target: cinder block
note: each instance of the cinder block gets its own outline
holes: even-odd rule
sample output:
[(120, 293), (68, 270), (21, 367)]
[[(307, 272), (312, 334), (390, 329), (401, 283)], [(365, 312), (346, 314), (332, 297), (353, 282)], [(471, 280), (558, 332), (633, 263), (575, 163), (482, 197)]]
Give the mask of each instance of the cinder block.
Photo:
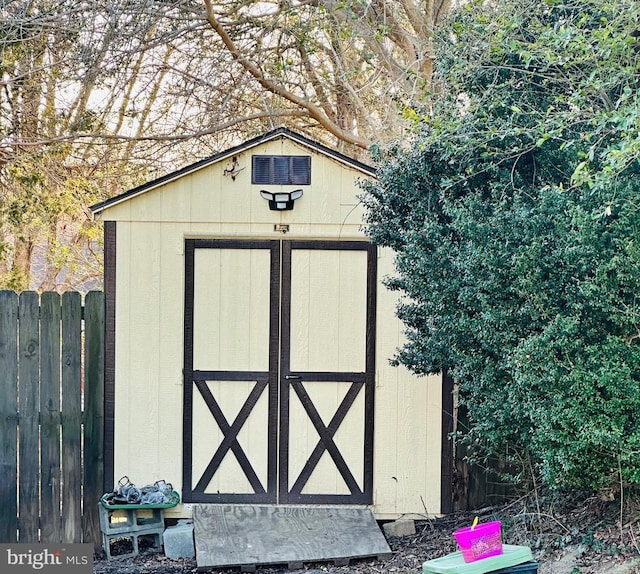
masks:
[[(154, 550), (158, 552), (162, 550), (162, 541), (164, 526), (163, 509), (151, 507), (141, 508), (136, 504), (129, 508), (110, 508), (98, 503), (103, 546), (107, 559), (136, 557), (139, 552), (139, 538), (152, 538)], [(130, 550), (117, 555), (112, 553), (112, 544), (121, 539)]]
[(194, 533), (194, 526), (192, 520), (179, 520), (175, 526), (170, 526), (165, 529), (163, 538), (164, 542), (164, 553), (169, 558), (191, 558), (195, 556), (195, 549), (193, 531)]
[(101, 531), (105, 534), (115, 534), (119, 533), (128, 534), (135, 532), (147, 531), (152, 529), (156, 530), (164, 527), (164, 518), (162, 509), (152, 507), (142, 508), (135, 506), (131, 508), (123, 509), (124, 508), (111, 509), (99, 504), (99, 510)]
[(414, 520), (406, 519), (401, 519), (383, 524), (383, 529), (386, 535), (391, 537), (395, 537), (415, 535), (416, 532)]
[[(125, 533), (121, 532), (114, 534), (109, 534), (103, 533), (103, 547), (108, 561), (115, 558), (128, 558), (138, 556), (140, 545), (140, 539), (144, 538), (151, 539), (153, 546), (153, 551), (158, 552), (162, 550), (163, 529), (155, 530), (150, 530)], [(118, 554), (114, 554), (112, 550), (112, 543), (117, 541), (122, 541), (129, 547), (128, 551)]]

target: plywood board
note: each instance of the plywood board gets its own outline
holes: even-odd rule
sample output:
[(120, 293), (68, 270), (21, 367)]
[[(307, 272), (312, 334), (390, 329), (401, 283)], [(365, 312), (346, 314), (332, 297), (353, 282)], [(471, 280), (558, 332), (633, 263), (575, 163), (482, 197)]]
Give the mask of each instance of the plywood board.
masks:
[(299, 568), (305, 563), (328, 561), (343, 564), (354, 558), (375, 557), (382, 559), (390, 555), (391, 551), (370, 510), (364, 507), (261, 505), (194, 505), (193, 512), (196, 555), (198, 569), (236, 567), (249, 571), (259, 565), (284, 565)]

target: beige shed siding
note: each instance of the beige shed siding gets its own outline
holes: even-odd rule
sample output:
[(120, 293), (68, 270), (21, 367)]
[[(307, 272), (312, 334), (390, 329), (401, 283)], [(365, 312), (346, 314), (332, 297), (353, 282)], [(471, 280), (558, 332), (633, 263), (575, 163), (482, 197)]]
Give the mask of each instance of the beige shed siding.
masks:
[[(269, 327), (270, 267), (269, 252), (265, 250), (200, 250), (195, 254), (194, 335), (194, 370), (269, 371)], [(233, 273), (219, 273), (222, 264), (226, 270), (234, 269)], [(242, 343), (248, 339), (250, 344)]]
[(116, 480), (125, 474), (138, 483), (144, 481), (146, 476), (165, 478), (175, 485), (180, 475), (179, 469), (174, 468), (181, 459), (182, 397), (181, 373), (182, 369), (182, 313), (183, 287), (177, 270), (183, 264), (182, 253), (176, 250), (176, 237), (171, 230), (157, 224), (133, 224), (120, 222), (118, 226), (116, 316), (116, 441), (115, 456)]
[[(355, 182), (363, 173), (318, 153), (312, 153), (312, 182), (290, 212), (272, 212), (259, 194), (260, 186), (251, 186), (251, 154), (310, 154), (308, 149), (287, 139), (267, 143), (237, 155), (242, 169), (234, 181), (222, 174), (231, 161), (223, 160), (103, 210), (100, 219), (117, 221), (116, 310), (115, 481), (125, 474), (138, 484), (165, 478), (180, 491), (182, 475), (182, 396), (184, 271), (184, 238), (366, 239), (361, 230), (363, 209), (356, 197), (362, 192)], [(402, 341), (402, 326), (394, 315), (397, 296), (379, 285), (377, 312), (377, 358), (374, 457), (374, 511), (379, 518), (440, 511), (441, 377), (415, 378), (404, 369), (389, 366), (388, 361)], [(360, 435), (362, 408), (353, 408), (334, 439), (350, 463), (362, 467), (362, 452), (347, 448), (350, 434)], [(339, 384), (332, 388), (309, 384), (307, 390), (313, 398), (322, 393), (320, 413), (325, 422), (341, 401), (344, 391)], [(248, 425), (238, 437), (243, 447), (259, 451), (263, 438)], [(195, 415), (211, 437), (220, 442), (221, 434), (201, 403)], [(337, 345), (337, 361), (346, 368), (358, 362), (349, 345)], [(379, 249), (379, 279), (394, 272), (392, 254)], [(323, 490), (317, 482), (332, 464), (322, 459), (304, 491)], [(345, 301), (354, 296), (345, 284), (333, 286), (310, 274), (308, 283), (343, 290)], [(263, 330), (264, 316), (257, 319), (249, 314), (236, 320), (237, 331), (245, 331), (248, 322), (259, 320), (256, 334)], [(264, 396), (254, 412), (256, 429), (267, 412)], [(236, 364), (263, 365), (259, 354), (248, 358), (235, 357)], [(253, 292), (250, 305), (258, 311), (265, 293)], [(240, 408), (242, 391), (239, 387), (237, 398), (229, 396), (229, 409)], [(310, 351), (295, 360), (317, 362), (322, 357)], [(202, 466), (212, 450), (194, 455), (194, 462)], [(286, 236), (274, 231), (274, 223), (290, 224)], [(255, 467), (259, 477), (265, 479), (266, 458)], [(215, 351), (205, 347), (194, 349), (197, 358)], [(311, 450), (316, 438), (311, 428), (306, 443)], [(347, 259), (355, 254), (345, 254), (344, 265), (361, 265)], [(239, 467), (235, 475), (250, 489)], [(299, 470), (302, 454), (290, 462)], [(321, 311), (307, 320), (322, 321)], [(328, 294), (318, 293), (320, 300), (333, 300)], [(360, 309), (353, 321), (363, 321)], [(263, 266), (265, 262), (253, 261), (246, 264)], [(314, 343), (331, 347), (333, 341)], [(339, 325), (335, 337), (347, 328)], [(362, 476), (354, 477), (362, 487)], [(318, 305), (308, 301), (310, 310)], [(178, 513), (189, 513), (179, 507)]]
[(295, 233), (324, 237), (349, 236), (362, 237), (360, 228), (364, 211), (357, 198), (361, 191), (355, 183), (362, 173), (319, 154), (312, 154), (311, 185), (303, 187), (305, 195), (296, 202), (294, 211), (270, 212), (265, 201), (258, 192), (263, 188), (275, 191), (282, 189), (289, 191), (301, 186), (267, 186), (251, 184), (251, 155), (278, 154), (309, 155), (309, 150), (285, 139), (280, 150), (272, 147), (278, 143), (272, 142), (238, 155), (241, 170), (234, 181), (223, 173), (231, 162), (223, 160), (104, 210), (106, 219), (118, 220), (190, 222), (196, 233), (202, 224), (210, 234), (213, 221), (220, 224), (218, 231), (228, 235), (265, 234), (272, 237), (274, 223), (288, 223), (295, 227)]
[(366, 314), (366, 274), (367, 256), (365, 252), (343, 252), (295, 250), (293, 254), (292, 271), (291, 370), (296, 371), (340, 371), (365, 372)]
[[(439, 511), (440, 504), (441, 414), (441, 376), (417, 377), (410, 374), (405, 368), (390, 366), (389, 361), (403, 342), (402, 324), (394, 316), (398, 294), (379, 287), (378, 292), (377, 362), (376, 407), (375, 417), (376, 433), (374, 464), (374, 511), (381, 516), (388, 514), (409, 514)], [(379, 249), (378, 272), (380, 278), (394, 274), (393, 255), (389, 249)]]

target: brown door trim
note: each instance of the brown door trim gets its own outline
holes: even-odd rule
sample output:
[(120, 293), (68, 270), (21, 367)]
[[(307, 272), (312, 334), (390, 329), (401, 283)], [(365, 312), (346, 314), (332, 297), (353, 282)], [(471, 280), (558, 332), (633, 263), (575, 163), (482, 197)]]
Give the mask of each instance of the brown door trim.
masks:
[[(373, 457), (377, 259), (377, 248), (369, 242), (346, 241), (216, 240), (186, 239), (185, 254), (183, 429), (183, 501), (188, 502), (250, 503), (371, 504), (373, 499)], [(271, 253), (269, 372), (214, 371), (197, 371), (193, 365), (195, 250), (211, 248), (238, 249), (269, 249)], [(365, 371), (356, 373), (338, 372), (290, 372), (291, 253), (296, 249), (356, 250), (367, 251), (367, 302)], [(269, 395), (267, 484), (263, 486), (237, 440), (237, 435), (261, 395), (266, 391)], [(295, 392), (321, 438), (298, 477), (289, 477), (289, 456), (287, 444), (289, 433), (289, 398), (291, 392)], [(223, 433), (223, 441), (214, 452), (206, 469), (193, 486), (193, 408), (194, 392), (199, 392)], [(363, 469), (357, 469), (364, 479), (361, 489), (334, 442), (333, 437), (356, 399), (363, 391), (364, 397)], [(210, 392), (205, 382), (214, 380), (237, 381), (254, 381), (255, 385), (236, 419), (230, 422), (224, 417), (216, 399)], [(254, 491), (246, 494), (205, 492), (207, 486), (228, 450), (233, 452)], [(350, 383), (349, 390), (329, 423), (325, 426), (303, 385), (305, 381)], [(325, 450), (329, 453), (349, 490), (349, 494), (302, 494), (305, 485)]]
[[(353, 241), (283, 241), (282, 270), (282, 285), (280, 379), (280, 437), (279, 460), (279, 501), (283, 503), (332, 504), (371, 504), (373, 500), (373, 444), (374, 422), (375, 348), (377, 269), (377, 249), (372, 243)], [(365, 250), (367, 254), (367, 311), (365, 372), (360, 373), (332, 372), (294, 372), (290, 370), (291, 318), (291, 256), (294, 249), (317, 250)], [(363, 485), (361, 490), (333, 441), (333, 436), (363, 387), (364, 391), (365, 421), (363, 443), (364, 454)], [(292, 390), (298, 396), (320, 437), (319, 441), (298, 477), (289, 477), (289, 454), (288, 450), (290, 397)], [(343, 401), (329, 424), (325, 426), (304, 389), (303, 381), (321, 382), (326, 381), (351, 382), (350, 387)], [(325, 451), (329, 453), (349, 490), (349, 494), (303, 494), (302, 491), (320, 457)]]
[[(183, 501), (192, 502), (274, 503), (277, 499), (277, 412), (278, 397), (277, 380), (278, 365), (277, 346), (279, 327), (280, 253), (279, 241), (265, 240), (220, 240), (186, 239), (185, 244), (184, 358), (183, 382)], [(270, 288), (269, 371), (194, 371), (193, 361), (195, 250), (200, 249), (269, 249), (271, 254)], [(224, 435), (222, 444), (216, 449), (203, 475), (197, 478), (197, 484), (193, 487), (192, 458), (193, 434), (193, 406), (194, 388), (199, 392)], [(249, 460), (236, 439), (237, 435), (265, 389), (268, 393), (267, 485), (263, 485), (258, 478)], [(214, 380), (235, 381), (254, 381), (255, 385), (236, 419), (230, 423), (224, 416), (205, 382)], [(254, 491), (248, 494), (226, 493), (205, 493), (207, 486), (228, 450), (232, 450)]]

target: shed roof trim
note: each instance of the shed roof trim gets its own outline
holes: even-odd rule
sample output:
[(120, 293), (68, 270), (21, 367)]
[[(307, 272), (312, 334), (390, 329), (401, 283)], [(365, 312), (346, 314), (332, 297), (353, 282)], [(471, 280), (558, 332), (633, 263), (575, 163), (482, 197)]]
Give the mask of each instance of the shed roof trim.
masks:
[(375, 176), (375, 168), (361, 162), (286, 128), (282, 127), (271, 131), (214, 155), (136, 187), (118, 195), (89, 207), (90, 211), (95, 215), (110, 207), (129, 200), (150, 190), (239, 153), (280, 137), (285, 137), (315, 151), (330, 157), (339, 162), (347, 165), (360, 171), (369, 176)]

